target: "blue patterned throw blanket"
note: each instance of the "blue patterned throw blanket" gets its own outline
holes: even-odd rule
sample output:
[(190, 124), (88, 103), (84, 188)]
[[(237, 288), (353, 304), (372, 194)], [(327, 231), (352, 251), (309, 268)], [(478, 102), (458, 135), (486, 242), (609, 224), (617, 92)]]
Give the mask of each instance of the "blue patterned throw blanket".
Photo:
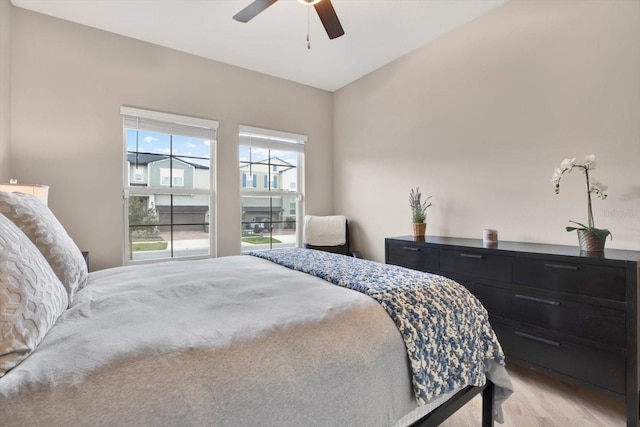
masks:
[(489, 323), (487, 312), (477, 299), (461, 285), (448, 278), (391, 265), (313, 250), (296, 248), (254, 252), (247, 254), (268, 260), (289, 268), (316, 276), (337, 285), (360, 292), (371, 297), (381, 304), (394, 321), (404, 340), (411, 366), (413, 386), (418, 404), (422, 405), (435, 396), (469, 385), (481, 386), (485, 383), (486, 360), (492, 359), (504, 365), (504, 354)]

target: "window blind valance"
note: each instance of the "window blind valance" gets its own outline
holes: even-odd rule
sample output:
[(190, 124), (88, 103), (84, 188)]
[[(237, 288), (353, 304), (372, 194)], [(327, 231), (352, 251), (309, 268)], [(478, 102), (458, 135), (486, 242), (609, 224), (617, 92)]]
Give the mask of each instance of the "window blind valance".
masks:
[(123, 117), (124, 128), (184, 136), (214, 140), (216, 137), (216, 132), (219, 125), (217, 121), (206, 119), (190, 117), (147, 110), (143, 110), (124, 106), (120, 110)]
[(246, 126), (240, 126), (239, 138), (240, 145), (252, 146), (253, 147), (274, 150), (296, 152), (303, 153), (307, 136), (303, 135)]

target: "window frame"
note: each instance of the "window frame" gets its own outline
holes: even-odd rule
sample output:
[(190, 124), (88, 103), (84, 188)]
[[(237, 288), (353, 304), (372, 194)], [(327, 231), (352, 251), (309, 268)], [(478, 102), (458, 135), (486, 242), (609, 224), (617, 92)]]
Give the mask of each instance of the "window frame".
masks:
[[(122, 127), (123, 137), (123, 215), (124, 219), (123, 254), (123, 265), (155, 263), (176, 260), (211, 258), (217, 257), (216, 248), (217, 235), (216, 198), (215, 181), (218, 121), (155, 111), (123, 106), (119, 109), (123, 119)], [(208, 195), (209, 215), (208, 229), (209, 237), (209, 255), (184, 256), (176, 257), (172, 253), (170, 257), (145, 260), (131, 260), (129, 256), (130, 245), (129, 236), (129, 200), (131, 196), (155, 196), (158, 195)], [(145, 129), (149, 131), (170, 135), (187, 136), (209, 140), (209, 189), (185, 188), (184, 183), (184, 176), (182, 186), (171, 185), (154, 187), (149, 187), (149, 180), (145, 186), (128, 184), (139, 181), (130, 180), (130, 165), (128, 161), (127, 130), (133, 128), (126, 125), (135, 117), (159, 123), (167, 128), (155, 130)], [(170, 180), (174, 179), (172, 172)], [(181, 155), (172, 155), (177, 158)], [(170, 129), (176, 131), (169, 133)], [(155, 200), (153, 204), (156, 209)]]
[[(296, 210), (296, 247), (302, 247), (303, 239), (303, 225), (305, 205), (304, 179), (305, 145), (308, 137), (305, 135), (248, 126), (240, 125), (238, 150), (241, 146), (250, 147), (265, 148), (270, 150), (296, 152), (297, 156), (296, 175), (296, 190), (272, 188), (274, 175), (269, 171), (268, 187), (263, 190), (244, 187), (240, 181), (239, 186), (240, 218), (241, 230), (243, 221), (242, 214), (242, 196), (267, 197), (288, 197), (295, 196)], [(252, 140), (251, 144), (246, 144), (241, 140), (248, 137)], [(244, 252), (242, 248), (242, 241), (240, 241), (241, 247), (241, 252)], [(274, 168), (278, 165), (270, 165)], [(289, 212), (289, 206), (285, 210)], [(242, 164), (239, 159), (238, 165)], [(273, 248), (272, 243), (268, 245)]]

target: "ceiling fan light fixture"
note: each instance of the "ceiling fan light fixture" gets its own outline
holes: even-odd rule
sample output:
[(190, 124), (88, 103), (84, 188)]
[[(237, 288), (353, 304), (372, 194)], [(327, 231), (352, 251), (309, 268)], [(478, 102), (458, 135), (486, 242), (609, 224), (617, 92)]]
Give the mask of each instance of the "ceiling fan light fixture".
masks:
[(314, 5), (320, 2), (322, 0), (298, 0), (298, 2), (305, 5), (310, 6)]

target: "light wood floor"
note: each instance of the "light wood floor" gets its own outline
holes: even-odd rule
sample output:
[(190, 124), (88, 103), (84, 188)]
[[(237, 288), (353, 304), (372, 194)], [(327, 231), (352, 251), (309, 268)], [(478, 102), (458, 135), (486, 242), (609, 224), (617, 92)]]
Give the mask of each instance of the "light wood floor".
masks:
[[(515, 392), (503, 406), (505, 417), (504, 427), (568, 427), (577, 426), (581, 427), (602, 426), (610, 427), (625, 426), (625, 407), (623, 402), (586, 389), (565, 383), (522, 367), (513, 366), (508, 368)], [(481, 398), (479, 395), (445, 422), (441, 426), (454, 427), (481, 426)]]

